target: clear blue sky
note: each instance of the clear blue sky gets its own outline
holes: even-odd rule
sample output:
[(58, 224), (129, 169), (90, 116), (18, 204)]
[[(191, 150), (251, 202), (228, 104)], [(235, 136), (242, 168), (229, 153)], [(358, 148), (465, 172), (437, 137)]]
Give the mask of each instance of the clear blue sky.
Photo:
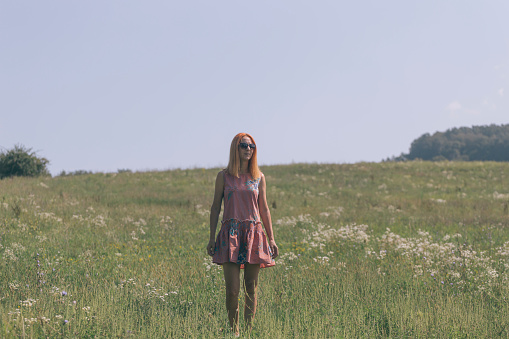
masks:
[(428, 0), (424, 1), (304, 1), (292, 0), (230, 1), (48, 0), (0, 1), (0, 146), (7, 150), (19, 143), (32, 148), (51, 161), (50, 172), (83, 170), (108, 172), (126, 168), (137, 170), (224, 166), (227, 162), (230, 141), (237, 132), (250, 132), (258, 143), (260, 164), (307, 162), (347, 163), (362, 161), (376, 161), (408, 151), (411, 141), (423, 134), (463, 126), (509, 123), (509, 1)]

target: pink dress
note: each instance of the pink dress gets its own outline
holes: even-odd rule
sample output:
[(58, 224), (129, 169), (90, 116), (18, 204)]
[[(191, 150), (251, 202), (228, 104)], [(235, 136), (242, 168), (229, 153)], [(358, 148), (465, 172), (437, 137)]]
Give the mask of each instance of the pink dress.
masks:
[(260, 218), (258, 203), (258, 197), (259, 193), (258, 186), (261, 178), (252, 179), (250, 174), (239, 174), (239, 178), (232, 176), (225, 169), (224, 174), (224, 210), (221, 228), (217, 236), (215, 246), (215, 253), (213, 256), (213, 262), (220, 265), (226, 262), (231, 262), (240, 264), (243, 269), (245, 264), (260, 264), (261, 268), (273, 266), (275, 265), (272, 255)]

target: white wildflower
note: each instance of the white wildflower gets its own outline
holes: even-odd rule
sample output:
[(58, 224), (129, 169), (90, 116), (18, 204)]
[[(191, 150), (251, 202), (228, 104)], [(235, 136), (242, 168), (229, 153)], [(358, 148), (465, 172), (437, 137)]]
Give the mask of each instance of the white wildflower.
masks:
[(134, 231), (132, 231), (131, 234), (130, 234), (133, 240), (138, 240), (140, 239), (136, 237), (136, 232)]
[(305, 214), (307, 215), (298, 215), (297, 217), (291, 216), (293, 217), (284, 217), (280, 219), (275, 222), (276, 225), (285, 226), (296, 226), (298, 222), (299, 223), (304, 223), (308, 224), (312, 223), (312, 220), (309, 214)]
[(4, 252), (3, 255), (3, 257), (5, 260), (16, 261), (18, 260), (17, 256), (15, 255), (13, 250), (12, 249), (7, 247)]
[(320, 264), (328, 264), (329, 260), (329, 257), (325, 256), (321, 257), (322, 256), (317, 256), (319, 257), (313, 258), (314, 261), (319, 263)]
[(431, 201), (439, 204), (445, 204), (446, 202), (446, 200), (442, 199), (431, 199)]
[(33, 299), (29, 299), (31, 298), (28, 299), (23, 301), (20, 301), (21, 305), (21, 306), (28, 307), (32, 307), (35, 302), (36, 304), (37, 300)]
[(47, 237), (43, 235), (36, 235), (36, 239), (40, 242), (45, 242), (43, 241), (47, 240)]
[(507, 194), (498, 193), (496, 190), (493, 194), (493, 198), (496, 199), (509, 199), (509, 193)]
[(9, 283), (9, 288), (12, 290), (17, 290), (19, 287), (20, 286), (18, 282), (16, 281), (11, 282), (13, 283)]
[(298, 259), (299, 257), (294, 253), (290, 251), (291, 252), (287, 252), (279, 256), (276, 262), (278, 264), (284, 265), (286, 261), (292, 261)]

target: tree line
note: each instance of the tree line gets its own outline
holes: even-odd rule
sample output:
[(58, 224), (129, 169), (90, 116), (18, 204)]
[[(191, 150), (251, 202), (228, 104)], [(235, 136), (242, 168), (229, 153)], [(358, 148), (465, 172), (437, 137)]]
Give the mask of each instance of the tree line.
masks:
[(445, 160), (456, 161), (509, 161), (509, 124), (501, 125), (494, 125), (453, 128), (443, 132), (437, 132), (432, 135), (426, 133), (414, 140), (411, 144), (409, 153), (387, 159), (390, 161), (400, 161), (421, 159), (422, 160), (441, 161)]
[[(437, 132), (432, 135), (427, 132), (412, 142), (409, 153), (386, 159), (386, 161), (426, 160), (437, 161), (449, 160), (454, 161), (509, 161), (509, 124), (501, 125), (493, 125), (453, 128), (443, 132)], [(40, 157), (29, 148), (17, 144), (13, 149), (0, 151), (0, 179), (16, 176), (30, 176), (49, 175), (47, 167), (49, 162), (46, 158)], [(87, 174), (92, 172), (80, 171), (67, 173), (63, 171), (60, 175), (72, 175)], [(118, 170), (120, 172), (130, 170)]]
[[(38, 156), (37, 153), (26, 147), (20, 144), (19, 144), (10, 149), (0, 150), (0, 179), (22, 176), (23, 177), (50, 176), (47, 166), (50, 163), (48, 159)], [(68, 172), (63, 170), (58, 176), (74, 176), (92, 174), (93, 171), (79, 170)], [(122, 173), (131, 172), (131, 169), (118, 169), (118, 173)]]

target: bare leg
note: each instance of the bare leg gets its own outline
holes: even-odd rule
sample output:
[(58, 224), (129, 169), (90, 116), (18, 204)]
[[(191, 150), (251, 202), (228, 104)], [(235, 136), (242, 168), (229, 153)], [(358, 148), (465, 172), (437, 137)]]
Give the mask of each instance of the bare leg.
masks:
[(244, 320), (249, 329), (256, 312), (257, 300), (257, 293), (258, 277), (260, 268), (260, 264), (245, 264), (244, 279), (245, 297)]
[(235, 263), (223, 263), (223, 268), (225, 281), (226, 293), (226, 307), (228, 315), (230, 326), (232, 330), (235, 334), (239, 334), (239, 324), (238, 320), (239, 316), (239, 311), (238, 298), (240, 287), (240, 265)]

